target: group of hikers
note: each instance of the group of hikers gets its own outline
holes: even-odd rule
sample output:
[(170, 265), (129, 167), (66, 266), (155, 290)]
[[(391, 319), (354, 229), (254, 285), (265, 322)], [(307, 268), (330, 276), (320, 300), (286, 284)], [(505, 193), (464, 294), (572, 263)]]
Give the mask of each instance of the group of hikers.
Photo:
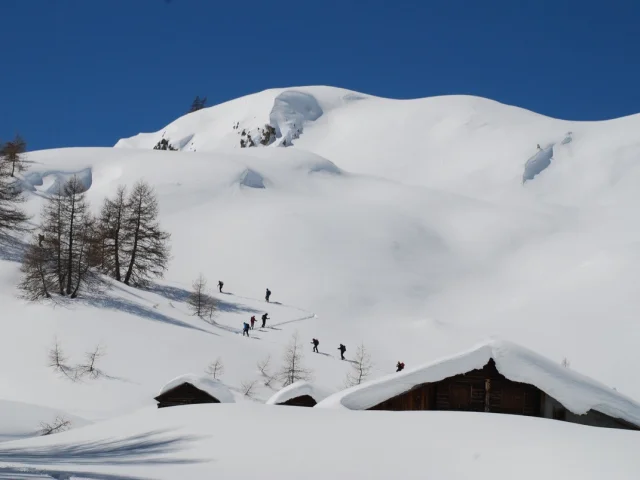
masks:
[[(313, 352), (316, 353), (320, 353), (318, 349), (319, 344), (319, 340), (317, 338), (313, 338), (311, 343), (313, 346)], [(344, 344), (340, 344), (338, 348), (340, 352), (341, 358), (341, 360), (345, 360), (345, 359), (344, 355), (346, 351), (346, 347)], [(400, 372), (404, 369), (405, 365), (402, 361), (398, 361), (396, 367), (396, 372)]]
[[(256, 322), (257, 321), (255, 315), (250, 318), (250, 323), (244, 322), (243, 327), (243, 336), (245, 336), (249, 337), (249, 330), (253, 330)], [(268, 314), (269, 313), (265, 313), (261, 316), (262, 322), (261, 328), (265, 328), (266, 326), (266, 320), (269, 320)]]
[[(243, 325), (242, 335), (249, 337), (249, 331), (254, 329), (254, 326), (257, 321), (255, 315), (251, 317), (250, 322), (244, 322)], [(346, 345), (340, 343), (338, 349), (340, 352), (341, 360), (345, 360)], [(313, 338), (311, 343), (313, 346), (313, 353), (320, 353), (318, 349), (319, 341), (317, 338)], [(261, 328), (266, 328), (266, 322), (269, 318), (268, 313), (264, 313), (261, 317), (262, 323)], [(396, 372), (399, 372), (403, 370), (405, 366), (404, 362), (398, 361), (396, 367)], [(268, 287), (266, 290), (265, 299), (268, 304), (270, 301), (271, 292)], [(219, 280), (218, 284), (219, 292), (222, 293), (222, 289), (225, 283)]]

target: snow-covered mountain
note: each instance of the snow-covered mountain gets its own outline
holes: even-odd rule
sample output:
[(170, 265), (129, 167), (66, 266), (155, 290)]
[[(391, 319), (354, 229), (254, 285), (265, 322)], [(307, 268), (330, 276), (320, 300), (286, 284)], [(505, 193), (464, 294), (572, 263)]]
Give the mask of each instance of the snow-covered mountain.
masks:
[[(315, 336), (324, 355), (306, 354), (305, 360), (319, 386), (332, 392), (342, 387), (350, 363), (339, 361), (338, 343), (347, 344), (347, 358), (363, 342), (375, 362), (374, 376), (392, 372), (398, 359), (410, 366), (452, 354), (492, 335), (515, 341), (593, 377), (638, 400), (640, 387), (635, 375), (640, 339), (640, 285), (636, 280), (640, 264), (636, 206), (640, 196), (640, 115), (603, 122), (567, 122), (480, 98), (460, 96), (398, 101), (327, 87), (269, 90), (185, 115), (159, 131), (120, 140), (114, 148), (77, 148), (32, 152), (24, 181), (30, 191), (27, 207), (36, 219), (44, 196), (69, 176), (80, 175), (94, 210), (121, 184), (131, 185), (142, 177), (155, 187), (159, 198), (161, 223), (172, 235), (172, 259), (166, 278), (145, 292), (117, 284), (102, 294), (64, 305), (30, 304), (16, 297), (21, 245), (5, 239), (0, 247), (0, 330), (1, 400), (45, 405), (93, 425), (84, 436), (112, 434), (124, 420), (115, 419), (102, 426), (99, 421), (130, 413), (138, 435), (155, 424), (177, 426), (179, 413), (157, 419), (153, 399), (163, 384), (180, 374), (202, 372), (218, 356), (225, 362), (224, 383), (237, 391), (249, 380), (261, 378), (255, 363), (271, 355), (275, 370), (283, 349), (296, 330), (306, 346)], [(74, 360), (99, 343), (107, 350), (102, 366), (111, 378), (72, 384), (47, 367), (47, 352), (56, 338)], [(222, 305), (213, 325), (191, 316), (185, 303), (191, 282), (202, 272), (212, 288), (223, 279), (227, 293), (216, 295)], [(268, 311), (270, 327), (243, 338), (239, 333), (243, 320)], [(258, 385), (254, 401), (267, 401), (277, 387)], [(188, 431), (201, 432), (189, 406), (184, 421)], [(513, 432), (530, 420), (507, 420), (499, 427)], [(164, 137), (179, 151), (152, 150)], [(250, 418), (269, 414), (260, 406), (250, 406)], [(36, 431), (31, 424), (3, 433)], [(267, 286), (273, 293), (271, 305), (262, 300)], [(282, 421), (297, 422), (293, 413), (281, 413)]]

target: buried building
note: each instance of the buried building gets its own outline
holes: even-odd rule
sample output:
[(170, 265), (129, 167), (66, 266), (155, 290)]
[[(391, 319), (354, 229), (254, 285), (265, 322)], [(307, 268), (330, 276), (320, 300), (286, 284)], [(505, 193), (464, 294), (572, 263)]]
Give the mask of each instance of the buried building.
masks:
[(158, 408), (193, 404), (216, 403), (234, 403), (235, 399), (232, 393), (223, 383), (209, 377), (187, 374), (178, 377), (166, 384), (155, 398), (158, 403)]
[(327, 392), (306, 381), (298, 381), (288, 386), (283, 388), (267, 400), (266, 404), (271, 405), (285, 405), (290, 406), (313, 407), (319, 402), (328, 396)]
[(505, 341), (491, 341), (462, 354), (446, 358), (427, 365), (376, 379), (334, 394), (318, 404), (317, 408), (345, 408), (355, 410), (385, 410), (400, 411), (423, 410), (467, 411), (513, 414), (549, 418), (585, 425), (640, 430), (640, 404), (604, 385), (545, 358), (529, 350)]

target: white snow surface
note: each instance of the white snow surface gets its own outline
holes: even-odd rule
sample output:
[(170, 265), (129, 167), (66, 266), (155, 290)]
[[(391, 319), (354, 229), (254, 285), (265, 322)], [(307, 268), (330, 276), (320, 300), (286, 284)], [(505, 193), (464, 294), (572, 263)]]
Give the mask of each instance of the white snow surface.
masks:
[(193, 386), (217, 399), (221, 403), (235, 403), (235, 398), (233, 394), (226, 385), (220, 381), (204, 375), (186, 374), (177, 377), (170, 381), (162, 387), (157, 396), (159, 396), (185, 383), (189, 383)]
[(291, 399), (307, 395), (313, 398), (317, 403), (329, 396), (330, 392), (325, 389), (318, 387), (311, 383), (303, 380), (295, 382), (288, 386), (283, 388), (266, 401), (266, 404), (270, 405), (274, 405), (285, 402)]
[(35, 436), (39, 435), (43, 425), (41, 424), (54, 424), (58, 418), (70, 421), (70, 429), (86, 426), (92, 423), (88, 420), (72, 415), (65, 411), (44, 406), (12, 401), (0, 400), (0, 442)]
[(176, 480), (277, 478), (283, 480), (324, 480), (328, 478), (386, 480), (399, 477), (410, 479), (467, 480), (512, 480), (569, 479), (592, 480), (637, 480), (640, 464), (638, 432), (588, 427), (550, 420), (516, 416), (467, 412), (357, 412), (307, 408), (284, 408), (249, 403), (245, 404), (212, 404), (150, 409), (58, 435), (17, 441), (0, 445), (0, 478), (14, 479), (127, 480)]
[(392, 374), (358, 385), (334, 394), (318, 404), (315, 408), (328, 408), (343, 407), (355, 410), (363, 410), (371, 407), (421, 384), (435, 382), (476, 369), (481, 369), (492, 358), (499, 372), (510, 380), (533, 385), (560, 402), (570, 411), (578, 415), (586, 414), (590, 410), (595, 410), (613, 417), (623, 419), (640, 427), (640, 404), (604, 385), (557, 363), (553, 362), (530, 350), (507, 341), (499, 340), (491, 340), (463, 353), (436, 361), (423, 366)]
[[(218, 357), (226, 365), (221, 380), (236, 396), (254, 381), (251, 401), (216, 407), (245, 409), (274, 396), (281, 384), (265, 384), (256, 364), (270, 356), (272, 376), (281, 368), (283, 351), (296, 331), (304, 348), (303, 364), (314, 373), (313, 385), (333, 391), (341, 387), (353, 363), (339, 361), (338, 344), (345, 343), (349, 361), (363, 342), (373, 359), (372, 380), (393, 372), (399, 359), (410, 369), (465, 350), (488, 338), (502, 338), (530, 348), (559, 365), (566, 356), (575, 369), (638, 401), (640, 396), (636, 367), (640, 362), (640, 281), (640, 231), (637, 227), (637, 206), (640, 201), (640, 115), (601, 122), (568, 122), (480, 98), (456, 96), (397, 101), (329, 87), (300, 87), (264, 91), (181, 117), (160, 131), (121, 140), (116, 148), (74, 148), (29, 152), (30, 166), (23, 179), (29, 197), (26, 206), (36, 225), (43, 200), (56, 185), (75, 174), (83, 180), (94, 212), (121, 185), (146, 179), (158, 193), (161, 226), (170, 232), (172, 259), (165, 277), (144, 291), (110, 281), (109, 291), (55, 304), (25, 302), (17, 296), (22, 242), (0, 237), (0, 366), (3, 400), (42, 405), (97, 424), (42, 441), (57, 444), (86, 429), (93, 436), (127, 437), (126, 423), (140, 415), (139, 434), (168, 419), (181, 432), (219, 432), (218, 426), (179, 413), (157, 414), (154, 398), (168, 379), (190, 372), (199, 375)], [(638, 471), (636, 458), (628, 456), (629, 432), (592, 433), (535, 419), (499, 419), (497, 414), (467, 426), (465, 414), (426, 415), (419, 418), (452, 420), (464, 443), (451, 454), (490, 455), (472, 430), (480, 425), (487, 432), (501, 428), (506, 440), (495, 445), (520, 459), (523, 471), (559, 467), (556, 447), (576, 443), (581, 448), (562, 452), (575, 462), (561, 478), (587, 478), (609, 466), (621, 478)], [(99, 344), (106, 350), (100, 365), (108, 377), (72, 383), (49, 369), (47, 355), (56, 337), (73, 365)], [(211, 323), (192, 316), (186, 303), (193, 280), (202, 272), (221, 307)], [(269, 147), (238, 148), (242, 130), (255, 131), (276, 122), (282, 136)], [(553, 161), (540, 173), (523, 184), (526, 160), (536, 155), (536, 144), (553, 146)], [(353, 431), (339, 443), (348, 453), (366, 412), (324, 412), (323, 420), (352, 422)], [(413, 416), (396, 427), (393, 415), (370, 426), (424, 444), (410, 430)], [(334, 424), (321, 439), (293, 429), (301, 445), (331, 444), (337, 436)], [(242, 323), (268, 312), (270, 321), (242, 338)], [(524, 426), (539, 434), (519, 448), (513, 445), (514, 434)], [(127, 469), (130, 475), (155, 478), (155, 467), (140, 465)], [(152, 151), (163, 134), (182, 151)], [(394, 445), (361, 443), (369, 448), (392, 449), (399, 466), (407, 459)], [(242, 457), (246, 448), (220, 451), (224, 462)], [(468, 478), (469, 470), (443, 474), (435, 468), (433, 478)], [(536, 450), (537, 464), (524, 462), (527, 448)], [(0, 418), (0, 435), (17, 431)], [(312, 354), (311, 338), (320, 339), (320, 354)], [(304, 417), (282, 416), (276, 420), (303, 423)], [(278, 146), (290, 132), (294, 147)], [(172, 478), (208, 478), (209, 472), (196, 477), (178, 473)], [(424, 431), (447, 427), (435, 420)], [(269, 305), (263, 299), (267, 286), (273, 293)], [(218, 279), (225, 282), (223, 294), (214, 289)], [(264, 463), (266, 470), (288, 467)], [(34, 430), (28, 421), (21, 432)], [(330, 457), (343, 458), (334, 448)]]

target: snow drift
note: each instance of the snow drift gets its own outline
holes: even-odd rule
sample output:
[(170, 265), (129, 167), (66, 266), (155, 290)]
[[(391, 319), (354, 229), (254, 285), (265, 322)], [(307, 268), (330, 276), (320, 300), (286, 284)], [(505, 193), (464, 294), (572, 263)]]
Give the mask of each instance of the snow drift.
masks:
[(288, 386), (283, 388), (267, 400), (266, 404), (271, 405), (275, 405), (286, 402), (294, 398), (307, 395), (314, 399), (317, 403), (326, 398), (329, 394), (328, 390), (316, 386), (309, 382), (300, 380)]
[(219, 381), (209, 377), (201, 375), (189, 374), (185, 374), (177, 377), (170, 381), (162, 387), (158, 393), (159, 396), (185, 383), (190, 384), (202, 391), (217, 399), (221, 403), (234, 403), (235, 399), (233, 394), (226, 385)]

